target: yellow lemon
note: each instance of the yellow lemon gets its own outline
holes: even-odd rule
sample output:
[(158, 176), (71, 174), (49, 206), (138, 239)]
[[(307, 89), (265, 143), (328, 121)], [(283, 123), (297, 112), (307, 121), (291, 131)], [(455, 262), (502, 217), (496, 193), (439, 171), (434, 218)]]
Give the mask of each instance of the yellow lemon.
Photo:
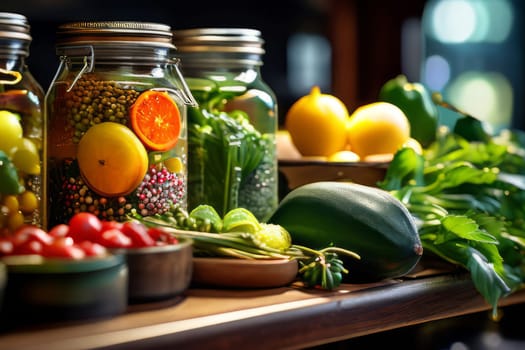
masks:
[(360, 157), (355, 152), (348, 150), (344, 150), (336, 152), (327, 158), (327, 161), (334, 162), (356, 162), (360, 160)]
[(302, 97), (293, 104), (288, 111), (285, 118), (285, 127), (288, 131), (293, 143), (302, 156), (329, 156), (338, 151), (345, 149), (347, 142), (347, 138), (345, 129), (348, 118), (348, 110), (342, 101), (333, 95), (321, 93), (320, 88), (314, 85), (309, 94)]
[(410, 137), (410, 126), (408, 118), (400, 108), (388, 102), (375, 102), (358, 107), (352, 114), (349, 119), (347, 127), (348, 141), (352, 151), (356, 153), (363, 159), (369, 155), (382, 154), (394, 154)]

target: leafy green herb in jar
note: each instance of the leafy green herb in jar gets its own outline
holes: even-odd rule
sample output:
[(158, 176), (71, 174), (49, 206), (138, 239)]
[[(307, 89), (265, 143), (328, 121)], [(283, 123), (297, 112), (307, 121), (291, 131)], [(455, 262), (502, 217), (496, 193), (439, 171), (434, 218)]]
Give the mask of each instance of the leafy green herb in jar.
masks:
[(221, 90), (209, 82), (205, 93), (192, 92), (199, 103), (199, 107), (189, 108), (188, 115), (189, 134), (188, 141), (188, 205), (190, 209), (202, 204), (207, 204), (215, 207), (221, 216), (229, 210), (242, 206), (250, 210), (259, 219), (264, 219), (270, 203), (274, 201), (275, 194), (271, 189), (266, 190), (265, 185), (276, 181), (272, 172), (267, 169), (273, 166), (274, 142), (271, 135), (261, 133), (251, 124), (248, 114), (240, 110), (224, 111), (222, 106), (237, 95)]

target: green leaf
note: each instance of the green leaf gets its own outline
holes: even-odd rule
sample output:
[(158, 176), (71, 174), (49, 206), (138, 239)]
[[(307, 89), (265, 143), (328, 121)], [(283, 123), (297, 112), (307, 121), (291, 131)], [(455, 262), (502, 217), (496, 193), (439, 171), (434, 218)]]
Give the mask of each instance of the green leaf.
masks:
[(453, 233), (457, 236), (468, 240), (482, 242), (486, 243), (497, 244), (498, 242), (495, 237), (480, 229), (477, 222), (470, 218), (466, 216), (456, 215), (450, 215), (443, 218), (442, 221), (443, 228)]
[(487, 302), (492, 306), (493, 312), (493, 317), (497, 319), (497, 307), (499, 299), (511, 292), (511, 290), (500, 276), (496, 272), (493, 266), (484, 256), (474, 249), (468, 246), (470, 256), (467, 267), (471, 274), (473, 282), (476, 288), (484, 297)]
[(445, 165), (440, 169), (440, 173), (435, 183), (430, 186), (424, 191), (434, 193), (439, 193), (446, 189), (452, 188), (466, 183), (471, 184), (489, 184), (493, 182), (497, 179), (497, 172), (487, 168), (479, 169), (475, 167), (470, 163), (464, 162), (456, 163), (452, 165)]
[(389, 190), (396, 190), (406, 185), (409, 180), (412, 185), (420, 185), (424, 184), (423, 174), (424, 164), (424, 158), (420, 155), (410, 148), (403, 148), (395, 154), (390, 166), (388, 168), (384, 178), (379, 185), (384, 189)]
[(496, 315), (498, 302), (500, 298), (507, 295), (511, 292), (511, 288), (506, 284), (504, 279), (499, 275), (495, 269), (493, 264), (478, 250), (464, 242), (458, 241), (448, 241), (443, 244), (436, 245), (423, 240), (424, 249), (431, 251), (448, 261), (460, 265), (469, 271), (474, 285), (478, 292), (483, 296), (487, 303), (491, 305), (493, 309), (493, 314)]

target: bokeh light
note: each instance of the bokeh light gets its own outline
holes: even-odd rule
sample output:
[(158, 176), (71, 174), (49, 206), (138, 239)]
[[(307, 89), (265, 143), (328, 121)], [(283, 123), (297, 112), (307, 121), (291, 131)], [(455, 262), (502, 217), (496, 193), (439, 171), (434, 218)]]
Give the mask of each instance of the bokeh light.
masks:
[(430, 11), (429, 15), (431, 19), (429, 31), (432, 36), (437, 40), (443, 43), (453, 43), (457, 44), (471, 42), (476, 42), (499, 43), (505, 41), (508, 37), (513, 25), (514, 20), (513, 9), (508, 0), (443, 0), (434, 4)]
[(492, 127), (494, 131), (498, 131), (502, 128), (506, 127), (510, 124), (512, 116), (513, 92), (511, 84), (505, 76), (499, 73), (483, 73), (470, 71), (462, 73), (455, 79), (451, 83), (446, 91), (447, 98), (453, 105), (479, 119), (488, 122)]
[(450, 78), (450, 66), (446, 59), (439, 55), (433, 55), (426, 58), (424, 62), (424, 75), (423, 80), (430, 89), (434, 91), (442, 91), (445, 86), (448, 82)]

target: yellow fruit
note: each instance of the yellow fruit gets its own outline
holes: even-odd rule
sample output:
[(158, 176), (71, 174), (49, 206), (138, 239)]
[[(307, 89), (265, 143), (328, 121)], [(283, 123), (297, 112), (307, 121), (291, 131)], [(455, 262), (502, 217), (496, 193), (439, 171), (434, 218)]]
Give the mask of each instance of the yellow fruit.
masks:
[(344, 151), (339, 151), (333, 154), (327, 158), (327, 161), (334, 162), (356, 162), (360, 160), (360, 158), (355, 152), (348, 150), (342, 150)]
[(8, 154), (13, 147), (17, 146), (22, 138), (23, 134), (23, 130), (20, 118), (18, 115), (6, 110), (0, 110), (0, 150), (1, 150)]
[(182, 171), (183, 171), (184, 167), (182, 160), (178, 157), (173, 157), (169, 158), (164, 161), (164, 165), (170, 172), (174, 173), (178, 173)]
[(360, 107), (355, 110), (350, 117), (347, 125), (348, 141), (353, 152), (358, 154), (363, 159), (372, 154), (394, 154), (410, 137), (410, 125), (408, 119), (402, 110), (390, 103), (384, 102), (374, 102)]
[(110, 122), (104, 122), (93, 126), (83, 135), (78, 145), (77, 158), (81, 174), (84, 180), (92, 190), (103, 196), (111, 197), (127, 195), (137, 188), (142, 181), (148, 169), (148, 155), (146, 149), (136, 135), (126, 126), (118, 123)]
[(35, 211), (38, 207), (38, 199), (34, 192), (30, 191), (26, 191), (19, 195), (19, 201), (20, 211), (22, 211), (22, 213), (29, 214)]
[(33, 141), (25, 137), (20, 139), (20, 141), (16, 147), (12, 149), (12, 160), (16, 168), (23, 172), (33, 175), (39, 175), (41, 171), (39, 151)]
[(309, 94), (302, 97), (294, 103), (288, 111), (285, 118), (285, 127), (288, 131), (293, 143), (299, 152), (304, 156), (329, 156), (338, 151), (345, 149), (347, 142), (345, 127), (348, 120), (348, 111), (343, 102), (333, 95), (327, 94), (322, 94), (317, 86), (314, 86)]

